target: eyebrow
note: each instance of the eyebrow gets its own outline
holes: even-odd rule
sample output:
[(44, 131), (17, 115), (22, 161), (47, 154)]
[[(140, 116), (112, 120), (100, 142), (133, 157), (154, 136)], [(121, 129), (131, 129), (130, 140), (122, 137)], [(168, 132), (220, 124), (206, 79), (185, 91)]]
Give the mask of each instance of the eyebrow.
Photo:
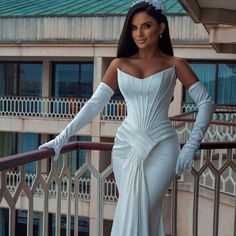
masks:
[[(141, 25), (144, 25), (150, 23), (152, 24), (152, 22), (146, 22)], [(137, 26), (135, 24), (131, 24), (133, 26)]]

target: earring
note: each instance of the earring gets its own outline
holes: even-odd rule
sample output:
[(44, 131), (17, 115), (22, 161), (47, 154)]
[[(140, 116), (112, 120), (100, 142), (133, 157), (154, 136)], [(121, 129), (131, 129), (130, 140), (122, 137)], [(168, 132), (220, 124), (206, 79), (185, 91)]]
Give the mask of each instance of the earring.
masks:
[(159, 37), (162, 38), (162, 34), (160, 34)]

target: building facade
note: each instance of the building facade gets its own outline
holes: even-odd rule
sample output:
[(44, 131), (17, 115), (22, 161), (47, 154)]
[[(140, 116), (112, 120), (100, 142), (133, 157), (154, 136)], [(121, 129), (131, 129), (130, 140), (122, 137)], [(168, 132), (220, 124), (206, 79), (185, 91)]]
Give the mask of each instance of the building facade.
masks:
[[(63, 129), (89, 98), (100, 82), (109, 64), (116, 55), (117, 44), (127, 11), (132, 1), (112, 1), (108, 3), (95, 1), (53, 1), (48, 2), (39, 0), (27, 4), (27, 0), (19, 4), (13, 2), (5, 3), (1, 0), (0, 19), (0, 157), (36, 149), (41, 144), (51, 139)], [(236, 54), (218, 54), (208, 42), (208, 34), (203, 26), (195, 24), (175, 0), (165, 1), (171, 37), (175, 55), (186, 59), (200, 79), (204, 82), (218, 105), (236, 105)], [(113, 142), (116, 131), (126, 114), (125, 106), (121, 93), (117, 90), (112, 99), (101, 114), (77, 133), (71, 140), (81, 140), (99, 142)], [(193, 103), (179, 81), (177, 81), (174, 98), (169, 111), (170, 117), (192, 109)], [(85, 191), (81, 201), (84, 209), (80, 217), (79, 229), (82, 235), (96, 235), (95, 230), (90, 226), (96, 219), (95, 211), (87, 199)], [(68, 159), (68, 165), (73, 175), (84, 162), (86, 153), (80, 151), (71, 153)], [(92, 152), (92, 161), (97, 170), (102, 170), (111, 163), (110, 154)], [(106, 205), (105, 213), (106, 217), (105, 227), (109, 230), (111, 226), (116, 204), (116, 199)], [(25, 212), (26, 206), (21, 195), (22, 203), (17, 216), (19, 229), (24, 233)], [(38, 207), (34, 215), (35, 231), (40, 235), (40, 207)], [(30, 179), (35, 173), (35, 163), (25, 165), (25, 170)], [(46, 177), (49, 173), (51, 168), (51, 160), (45, 160), (42, 167)], [(52, 236), (54, 219), (53, 210), (53, 193), (50, 201), (52, 205), (50, 219)], [(0, 217), (3, 221), (7, 204), (3, 202)], [(63, 157), (56, 162), (58, 173), (63, 165)], [(86, 172), (83, 176), (85, 182), (91, 175)], [(61, 229), (65, 230), (62, 218)], [(0, 231), (4, 232), (4, 223)], [(14, 168), (11, 173), (18, 172)], [(90, 185), (91, 189), (93, 185), (92, 179)], [(17, 176), (13, 174), (8, 175)]]

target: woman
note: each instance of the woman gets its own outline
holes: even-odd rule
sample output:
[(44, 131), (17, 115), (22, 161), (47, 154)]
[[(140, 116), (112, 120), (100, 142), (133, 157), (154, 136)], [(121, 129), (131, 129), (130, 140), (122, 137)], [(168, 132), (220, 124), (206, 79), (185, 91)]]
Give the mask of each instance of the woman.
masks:
[[(118, 85), (127, 103), (128, 115), (119, 128), (116, 135), (112, 153), (113, 168), (119, 192), (119, 196), (111, 234), (113, 236), (165, 236), (161, 213), (162, 199), (175, 174), (181, 175), (182, 171), (191, 170), (194, 155), (197, 150), (211, 119), (214, 108), (214, 103), (203, 85), (198, 79), (184, 59), (174, 57), (170, 39), (167, 19), (159, 1), (138, 1), (128, 12), (118, 46), (117, 58), (113, 60), (106, 72), (102, 81), (91, 98), (66, 128), (53, 140), (41, 146), (40, 148), (49, 147), (54, 148), (56, 157), (58, 157), (61, 147), (68, 142), (69, 137), (93, 119), (105, 107)], [(198, 115), (193, 129), (189, 139), (181, 151), (177, 135), (168, 118), (168, 111), (176, 81), (177, 77), (186, 88), (198, 107)]]

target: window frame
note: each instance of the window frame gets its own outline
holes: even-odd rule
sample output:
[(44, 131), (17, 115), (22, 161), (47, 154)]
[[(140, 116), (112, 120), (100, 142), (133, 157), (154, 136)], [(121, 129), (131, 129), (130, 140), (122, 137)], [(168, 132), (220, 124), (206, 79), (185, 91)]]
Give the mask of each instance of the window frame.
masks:
[[(92, 64), (93, 68), (93, 69), (92, 73), (93, 71), (92, 86), (94, 82), (94, 61), (90, 60), (92, 61), (52, 61), (52, 68), (51, 85), (51, 95), (52, 97), (56, 97), (55, 94), (55, 83), (56, 69), (56, 65), (59, 64), (77, 64), (79, 68), (79, 76), (81, 76), (81, 64)], [(90, 98), (88, 97), (80, 96), (81, 92), (79, 87), (79, 98)], [(64, 98), (70, 98), (74, 96), (72, 96), (67, 96)], [(78, 81), (80, 85), (80, 78), (78, 78)], [(65, 96), (63, 96), (56, 96), (61, 98)]]

